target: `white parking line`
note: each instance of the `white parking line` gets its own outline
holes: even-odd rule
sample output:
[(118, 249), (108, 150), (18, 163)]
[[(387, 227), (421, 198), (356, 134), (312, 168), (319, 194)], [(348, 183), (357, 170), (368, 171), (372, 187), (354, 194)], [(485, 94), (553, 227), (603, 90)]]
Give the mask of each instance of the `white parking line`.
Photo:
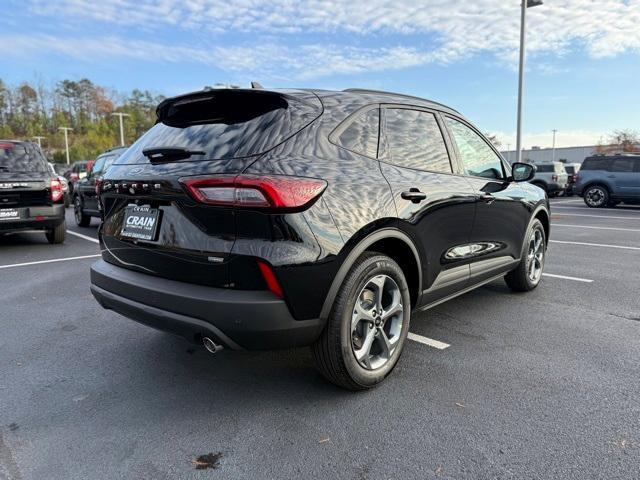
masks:
[[(616, 208), (597, 208), (597, 211), (613, 211), (619, 213), (627, 212), (634, 213), (640, 213), (640, 210), (636, 209), (628, 208), (627, 209), (620, 207)], [(556, 206), (552, 204), (551, 208), (552, 214), (555, 209), (564, 209), (579, 210), (583, 211), (587, 210), (588, 212), (588, 207), (584, 206), (584, 207), (560, 206)]]
[(568, 280), (586, 283), (592, 283), (593, 281), (594, 280), (582, 278), (569, 276), (559, 275), (557, 274), (543, 273), (543, 276), (555, 278)]
[(67, 230), (67, 234), (68, 233), (75, 236), (98, 244), (100, 242), (96, 239), (70, 230)]
[(640, 251), (640, 247), (624, 246), (619, 245), (601, 244), (582, 242), (567, 241), (553, 240), (549, 240), (550, 243), (568, 244), (577, 245), (587, 246), (600, 247), (608, 248), (619, 249), (635, 250)]
[(617, 227), (600, 227), (596, 226), (576, 225), (562, 224), (552, 223), (551, 226), (554, 227), (561, 227), (580, 228), (593, 229), (606, 230), (621, 231), (636, 232), (640, 232), (640, 229), (619, 228)]
[[(570, 216), (577, 217), (589, 217), (594, 218), (615, 219), (632, 220), (636, 220), (640, 221), (640, 217), (632, 217), (618, 216), (596, 215), (585, 214), (563, 213), (558, 213), (557, 216), (560, 217), (566, 217)], [(553, 220), (554, 215), (553, 212), (551, 215)]]
[(412, 340), (437, 349), (443, 350), (451, 346), (446, 343), (442, 342), (426, 337), (409, 332), (408, 335), (408, 339)]
[(51, 263), (68, 261), (100, 257), (102, 254), (96, 254), (92, 255), (87, 255), (83, 256), (69, 257), (54, 259), (38, 261), (21, 263), (18, 264), (0, 265), (0, 269), (4, 269), (16, 267), (21, 267), (35, 265)]

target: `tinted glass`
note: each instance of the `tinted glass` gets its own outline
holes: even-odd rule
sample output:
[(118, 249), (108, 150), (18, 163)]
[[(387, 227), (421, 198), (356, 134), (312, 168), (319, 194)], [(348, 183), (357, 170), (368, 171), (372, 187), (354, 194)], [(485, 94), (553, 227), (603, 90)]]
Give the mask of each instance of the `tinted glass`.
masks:
[(403, 167), (434, 172), (451, 173), (451, 166), (443, 137), (434, 115), (428, 112), (406, 109), (387, 109), (385, 114), (386, 136), (390, 159), (393, 164)]
[(554, 169), (553, 165), (546, 164), (537, 164), (537, 171), (543, 173), (553, 172), (555, 170)]
[(159, 121), (116, 160), (115, 164), (133, 164), (150, 162), (142, 153), (145, 148), (164, 146), (204, 152), (180, 161), (195, 161), (238, 158), (261, 154), (281, 143), (319, 116), (321, 112), (321, 105), (314, 95), (288, 95), (267, 91), (219, 90), (170, 100), (158, 107)]
[(22, 143), (0, 142), (0, 172), (25, 173), (48, 173), (49, 171), (47, 162), (37, 147), (29, 143)]
[(568, 174), (574, 174), (575, 172), (575, 170), (573, 166), (565, 166), (565, 169)]
[(377, 157), (379, 126), (379, 109), (376, 108), (360, 114), (338, 137), (338, 143), (343, 147), (351, 151), (373, 158)]
[(93, 165), (91, 173), (94, 175), (98, 174), (102, 171), (105, 160), (106, 157), (98, 157)]
[(634, 164), (633, 159), (629, 158), (614, 158), (611, 163), (610, 171), (615, 172), (632, 172)]
[(462, 160), (465, 172), (468, 175), (490, 178), (500, 179), (504, 178), (502, 163), (500, 158), (478, 134), (462, 123), (453, 119), (447, 117), (447, 122), (451, 131)]
[(609, 166), (609, 160), (604, 158), (587, 158), (583, 163), (582, 170), (608, 170)]

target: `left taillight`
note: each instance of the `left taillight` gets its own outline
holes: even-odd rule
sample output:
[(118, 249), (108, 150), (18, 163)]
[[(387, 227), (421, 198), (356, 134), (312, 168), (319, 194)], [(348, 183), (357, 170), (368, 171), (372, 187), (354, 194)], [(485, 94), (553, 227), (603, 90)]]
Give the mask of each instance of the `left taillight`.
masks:
[(325, 180), (303, 177), (269, 175), (265, 176), (253, 175), (220, 175), (214, 176), (183, 177), (179, 180), (192, 198), (199, 202), (211, 205), (241, 208), (300, 210), (305, 208), (315, 201), (323, 192), (328, 184)]
[(50, 190), (51, 202), (56, 203), (63, 199), (64, 194), (61, 181), (57, 179), (52, 179), (50, 183)]

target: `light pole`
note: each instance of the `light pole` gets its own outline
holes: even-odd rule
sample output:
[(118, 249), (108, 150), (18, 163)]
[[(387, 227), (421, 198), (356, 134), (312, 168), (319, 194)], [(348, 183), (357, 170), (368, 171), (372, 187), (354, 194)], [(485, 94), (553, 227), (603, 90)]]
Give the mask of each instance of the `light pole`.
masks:
[(65, 142), (66, 154), (66, 160), (68, 166), (70, 163), (69, 151), (68, 138), (68, 131), (73, 131), (73, 128), (67, 127), (60, 127), (57, 129), (64, 131)]
[(115, 112), (110, 115), (119, 117), (120, 137), (121, 146), (125, 146), (124, 140), (123, 119), (123, 117), (128, 117), (131, 115), (124, 113), (119, 112)]
[(555, 153), (556, 135), (557, 129), (553, 129), (552, 132), (553, 132), (552, 151), (552, 162), (555, 162)]
[(36, 136), (32, 137), (36, 140), (37, 140), (38, 145), (40, 149), (42, 148), (41, 144), (41, 140), (47, 138), (44, 136)]
[(523, 87), (524, 81), (525, 47), (526, 17), (526, 9), (544, 4), (542, 0), (522, 0), (521, 9), (520, 49), (519, 58), (519, 72), (518, 91), (517, 114), (516, 162), (521, 162), (522, 155), (521, 150), (522, 120)]

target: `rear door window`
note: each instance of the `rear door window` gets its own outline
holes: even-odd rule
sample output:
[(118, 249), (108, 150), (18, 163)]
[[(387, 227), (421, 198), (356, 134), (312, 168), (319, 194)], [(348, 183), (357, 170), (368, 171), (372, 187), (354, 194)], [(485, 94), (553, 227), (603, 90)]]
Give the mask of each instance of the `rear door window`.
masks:
[(603, 158), (587, 158), (583, 163), (582, 170), (600, 170), (607, 171), (609, 168), (609, 159)]
[(269, 91), (232, 89), (207, 91), (167, 100), (157, 107), (158, 122), (115, 161), (115, 164), (133, 164), (150, 162), (143, 154), (143, 149), (155, 147), (175, 147), (204, 153), (192, 155), (184, 161), (197, 161), (240, 158), (262, 154), (289, 138), (318, 117), (322, 111), (321, 103), (315, 95), (303, 93), (284, 93)]
[(38, 148), (30, 143), (22, 143), (0, 142), (0, 172), (21, 173), (48, 173), (49, 171), (46, 160)]
[(549, 165), (539, 164), (537, 166), (536, 164), (537, 170), (538, 172), (545, 173), (549, 173), (554, 171), (553, 165)]
[(338, 135), (336, 141), (342, 147), (353, 152), (373, 158), (377, 158), (378, 149), (379, 127), (379, 108), (374, 108), (360, 114)]
[(443, 136), (434, 114), (424, 111), (401, 108), (386, 108), (385, 114), (386, 140), (390, 163), (401, 167), (440, 173), (452, 173), (450, 160)]
[(610, 171), (613, 172), (623, 173), (626, 172), (633, 172), (633, 168), (634, 164), (633, 159), (629, 158), (616, 158), (611, 161), (611, 166)]

